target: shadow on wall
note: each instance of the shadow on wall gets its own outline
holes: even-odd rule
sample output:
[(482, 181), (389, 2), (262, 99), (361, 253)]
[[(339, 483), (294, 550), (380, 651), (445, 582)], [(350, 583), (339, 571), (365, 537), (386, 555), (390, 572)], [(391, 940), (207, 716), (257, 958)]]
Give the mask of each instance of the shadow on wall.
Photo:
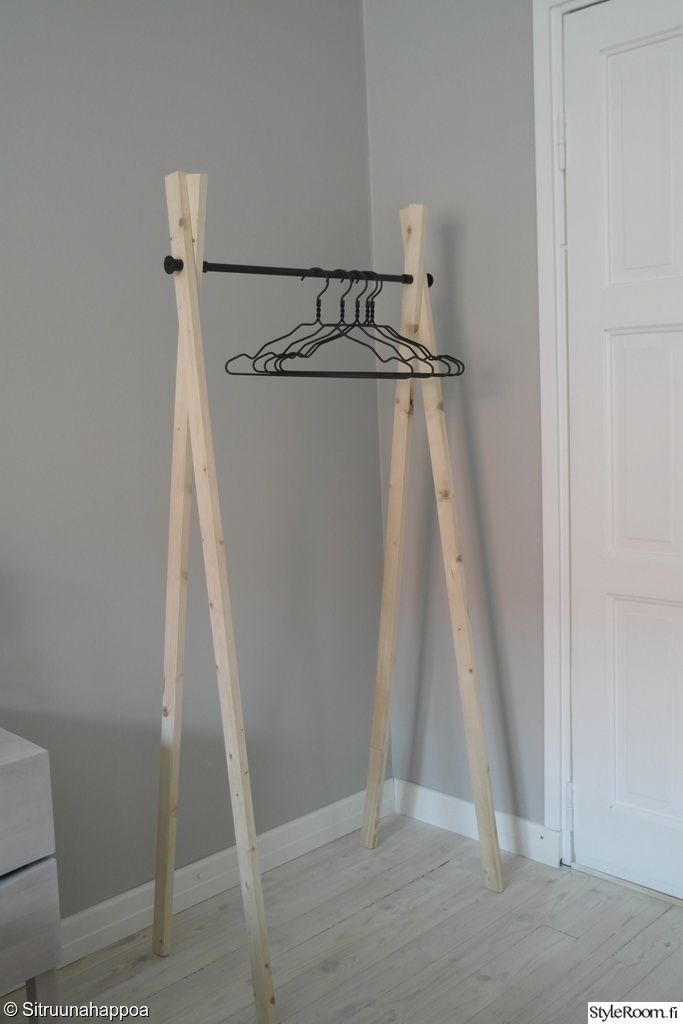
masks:
[[(159, 730), (123, 723), (115, 724), (15, 711), (3, 711), (3, 727), (53, 752), (50, 757), (62, 918), (153, 879), (159, 761)], [(177, 863), (179, 867), (200, 858), (234, 844), (223, 743), (220, 734), (202, 735), (185, 727), (183, 734)], [(196, 792), (203, 785), (209, 807), (213, 808), (209, 821), (198, 801), (183, 801), (183, 789)], [(251, 743), (250, 752), (255, 760), (268, 754)], [(109, 802), (103, 814), (102, 797), (106, 792)], [(140, 877), (140, 863), (148, 865), (144, 877)], [(117, 787), (111, 787), (110, 778), (117, 777)], [(60, 744), (54, 744), (55, 733), (60, 733)]]
[[(462, 539), (469, 549), (468, 589), (479, 591), (479, 600), (470, 603), (484, 609), (484, 614), (473, 625), (495, 802), (497, 807), (519, 814), (519, 785), (514, 766), (520, 754), (514, 749), (516, 740), (508, 698), (511, 688), (510, 670), (505, 660), (501, 640), (503, 626), (490, 549), (492, 531), (488, 523), (480, 470), (482, 459), (472, 398), (472, 354), (460, 311), (465, 307), (460, 287), (459, 269), (464, 242), (462, 228), (447, 222), (441, 224), (438, 236), (438, 261), (441, 279), (455, 286), (440, 289), (438, 307), (435, 311), (437, 345), (463, 358), (467, 368), (465, 378), (455, 388), (443, 387), (460, 516)], [(419, 642), (411, 667), (418, 682), (429, 679), (435, 671), (434, 659), (428, 649), (431, 616), (444, 619), (444, 612), (429, 607), (435, 599), (446, 601), (436, 512), (433, 506), (431, 471), (428, 458), (421, 458), (411, 470), (413, 482), (420, 494), (419, 521), (422, 540), (419, 557), (424, 568), (420, 576), (419, 599)], [(430, 744), (427, 702), (419, 684), (412, 689), (414, 729), (409, 759), (410, 779), (422, 777), (423, 753)], [(497, 388), (501, 383), (495, 377), (477, 381), (486, 390)], [(454, 660), (453, 691), (457, 690)], [(466, 517), (469, 530), (461, 527)], [(445, 629), (450, 642), (450, 624)]]

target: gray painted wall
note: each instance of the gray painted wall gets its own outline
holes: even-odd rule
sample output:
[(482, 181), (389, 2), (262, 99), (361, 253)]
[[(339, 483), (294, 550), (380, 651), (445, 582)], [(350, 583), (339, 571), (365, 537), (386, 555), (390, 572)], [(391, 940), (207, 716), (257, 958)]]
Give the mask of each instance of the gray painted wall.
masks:
[[(444, 384), (469, 577), (471, 608), (483, 694), (496, 807), (543, 822), (543, 738), (540, 435), (534, 179), (531, 0), (365, 0), (365, 24), (375, 265), (384, 267), (400, 259), (399, 207), (419, 201), (428, 206), (427, 264), (437, 277), (432, 296), (438, 340), (442, 349), (463, 356), (468, 368), (463, 380)], [(395, 703), (392, 725), (393, 774), (466, 799), (471, 799), (421, 406), (417, 403)], [(385, 469), (390, 445), (391, 388), (380, 384), (381, 438)]]
[[(168, 487), (176, 325), (172, 286), (159, 267), (168, 242), (162, 176), (174, 168), (209, 171), (207, 258), (298, 264), (371, 265), (367, 127), (361, 4), (344, 0), (203, 0), (202, 4), (28, 0), (2, 9), (0, 41), (3, 140), (0, 297), (5, 327), (0, 394), (2, 497), (0, 520), (0, 680), (2, 724), (51, 749), (63, 914), (71, 913), (152, 878), (157, 777)], [(366, 0), (365, 25), (375, 266), (400, 266), (399, 206), (421, 200), (429, 206), (428, 264), (438, 276), (432, 298), (440, 344), (467, 359), (467, 377), (445, 387), (459, 490), (497, 807), (543, 821), (540, 491), (530, 0)], [(274, 280), (210, 278), (203, 293), (205, 341), (258, 831), (264, 831), (364, 786), (381, 572), (381, 530), (376, 390), (373, 383), (232, 381), (222, 373), (223, 360), (298, 321), (316, 287)], [(425, 438), (417, 405), (392, 746), (393, 773), (456, 795), (470, 796)], [(197, 527), (192, 542), (178, 864), (187, 863), (233, 843)], [(381, 457), (387, 467), (392, 385), (379, 385)], [(397, 295), (386, 290), (380, 308), (397, 315)]]
[[(4, 329), (0, 400), (2, 507), (0, 515), (0, 679), (3, 726), (50, 748), (63, 913), (69, 914), (152, 878), (158, 768), (164, 591), (176, 322), (172, 284), (160, 268), (168, 246), (163, 176), (176, 168), (209, 172), (207, 259), (356, 267), (370, 263), (367, 131), (361, 5), (343, 0), (121, 1), (28, 0), (3, 6), (0, 29), (0, 85), (3, 143), (0, 298)], [(315, 286), (274, 280), (213, 278), (204, 287), (205, 342), (258, 831), (262, 831), (363, 788), (365, 775), (381, 572), (381, 533), (376, 394), (373, 382), (277, 383), (225, 378), (225, 356), (254, 347), (310, 313)], [(182, 865), (233, 843), (207, 611), (196, 526), (192, 543), (178, 862)]]

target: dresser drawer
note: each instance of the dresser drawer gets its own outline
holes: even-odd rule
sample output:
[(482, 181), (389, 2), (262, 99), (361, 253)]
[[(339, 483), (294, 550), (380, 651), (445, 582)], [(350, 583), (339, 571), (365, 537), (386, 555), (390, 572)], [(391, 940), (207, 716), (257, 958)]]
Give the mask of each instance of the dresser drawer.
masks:
[(61, 954), (60, 923), (56, 861), (51, 857), (0, 878), (0, 994), (5, 994), (23, 985), (26, 980), (58, 966)]
[(0, 728), (0, 876), (53, 854), (55, 850), (48, 751)]

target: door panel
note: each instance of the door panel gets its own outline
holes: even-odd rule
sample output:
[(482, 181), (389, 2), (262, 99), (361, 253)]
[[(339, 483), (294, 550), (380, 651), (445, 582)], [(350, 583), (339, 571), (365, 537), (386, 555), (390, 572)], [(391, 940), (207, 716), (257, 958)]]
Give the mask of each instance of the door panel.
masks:
[(613, 705), (614, 741), (611, 747), (611, 803), (617, 811), (634, 813), (641, 818), (641, 811), (667, 816), (677, 823), (681, 812), (681, 782), (676, 730), (678, 692), (683, 654), (683, 606), (613, 597), (612, 604), (613, 658), (610, 675)]
[(612, 515), (613, 552), (668, 553), (683, 553), (681, 486), (683, 475), (683, 440), (680, 395), (683, 382), (680, 367), (683, 350), (683, 332), (653, 332), (617, 333), (609, 335), (611, 346), (608, 387), (611, 410), (611, 432), (609, 460), (613, 486)]
[(565, 17), (565, 61), (567, 249), (569, 366), (572, 637), (571, 658), (573, 771), (575, 791), (575, 856), (578, 863), (683, 897), (683, 399), (683, 0), (609, 0)]
[(683, 40), (675, 37), (644, 43), (639, 40), (622, 50), (605, 54), (606, 88), (606, 138), (608, 153), (610, 281), (639, 280), (681, 273), (680, 209), (681, 183), (681, 139), (676, 129), (681, 123), (681, 77), (683, 62)]

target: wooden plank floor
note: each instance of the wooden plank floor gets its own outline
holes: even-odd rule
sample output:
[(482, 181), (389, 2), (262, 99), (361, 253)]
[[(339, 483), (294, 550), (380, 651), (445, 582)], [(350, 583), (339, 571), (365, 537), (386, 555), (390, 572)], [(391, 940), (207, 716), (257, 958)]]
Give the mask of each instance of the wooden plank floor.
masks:
[[(554, 870), (513, 855), (504, 855), (506, 890), (498, 895), (481, 887), (478, 843), (400, 816), (382, 821), (381, 845), (373, 852), (360, 847), (358, 831), (263, 875), (280, 1024), (402, 1024), (584, 1024), (587, 999), (683, 1000), (683, 908), (606, 881), (566, 869)], [(251, 1024), (255, 1021), (239, 887), (175, 916), (173, 953), (164, 960), (153, 955), (148, 929), (59, 971), (60, 1000), (65, 1003), (148, 1004), (151, 1020), (165, 1024)]]

